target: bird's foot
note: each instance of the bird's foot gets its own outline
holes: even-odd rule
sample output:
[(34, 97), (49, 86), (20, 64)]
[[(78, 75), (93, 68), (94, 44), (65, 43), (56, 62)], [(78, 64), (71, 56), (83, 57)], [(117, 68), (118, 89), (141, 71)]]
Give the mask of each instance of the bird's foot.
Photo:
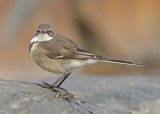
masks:
[(53, 86), (45, 82), (41, 83), (37, 83), (35, 84), (43, 88), (49, 89), (53, 88), (51, 87)]
[(43, 88), (49, 89), (53, 91), (54, 94), (54, 98), (66, 96), (69, 94), (67, 90), (63, 88), (59, 87), (58, 86), (49, 84), (45, 82), (44, 82), (41, 84), (38, 83), (37, 85), (42, 87)]

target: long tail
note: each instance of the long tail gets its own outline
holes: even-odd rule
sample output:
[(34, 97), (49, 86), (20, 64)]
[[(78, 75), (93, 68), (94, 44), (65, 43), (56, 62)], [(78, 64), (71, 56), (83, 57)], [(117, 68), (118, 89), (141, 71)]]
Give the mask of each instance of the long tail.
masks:
[(121, 64), (130, 65), (134, 66), (143, 67), (148, 67), (150, 65), (142, 64), (138, 64), (133, 62), (121, 60), (108, 59), (104, 58), (100, 58), (100, 60), (107, 62)]

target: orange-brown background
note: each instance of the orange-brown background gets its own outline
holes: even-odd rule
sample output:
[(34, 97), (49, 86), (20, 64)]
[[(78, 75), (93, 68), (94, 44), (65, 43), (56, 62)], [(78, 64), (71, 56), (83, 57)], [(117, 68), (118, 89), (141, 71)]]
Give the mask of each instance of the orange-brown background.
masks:
[(35, 79), (44, 78), (44, 76), (49, 76), (53, 75), (42, 70), (37, 66), (33, 62), (30, 55), (28, 51), (28, 45), (32, 37), (34, 36), (37, 26), (42, 23), (46, 23), (50, 24), (53, 28), (55, 32), (62, 34), (77, 42), (90, 50), (95, 53), (103, 55), (110, 58), (119, 59), (124, 59), (134, 61), (138, 63), (145, 63), (150, 65), (150, 68), (145, 69), (122, 65), (109, 64), (103, 63), (99, 63), (95, 65), (86, 67), (82, 70), (78, 71), (73, 74), (85, 72), (89, 74), (100, 75), (114, 75), (137, 74), (142, 74), (146, 75), (150, 74), (157, 75), (159, 74), (160, 52), (160, 0), (1, 0), (0, 3), (0, 50), (0, 78), (6, 79), (21, 80), (30, 80)]

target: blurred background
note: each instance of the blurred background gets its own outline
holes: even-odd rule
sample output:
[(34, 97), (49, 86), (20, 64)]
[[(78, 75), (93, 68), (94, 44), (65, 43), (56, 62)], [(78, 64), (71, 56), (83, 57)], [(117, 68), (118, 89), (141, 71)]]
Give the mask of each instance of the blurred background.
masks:
[(150, 68), (144, 68), (122, 65), (113, 64), (109, 63), (100, 63), (90, 66), (84, 68), (76, 71), (73, 75), (75, 75), (78, 73), (82, 73), (90, 75), (102, 75), (107, 76), (124, 75), (128, 76), (129, 75), (141, 74), (142, 75), (159, 75), (160, 73), (160, 26), (160, 0), (88, 0), (1, 0), (0, 3), (0, 50), (0, 78), (4, 79), (17, 80), (29, 80), (46, 78), (55, 75), (45, 71), (38, 67), (33, 61), (28, 50), (29, 45), (30, 41), (35, 34), (37, 26), (42, 23), (46, 23), (50, 24), (55, 32), (64, 35), (77, 42), (81, 45), (89, 50), (94, 53), (100, 54), (104, 56), (109, 58), (127, 60), (132, 61), (138, 63), (144, 63), (150, 65)]

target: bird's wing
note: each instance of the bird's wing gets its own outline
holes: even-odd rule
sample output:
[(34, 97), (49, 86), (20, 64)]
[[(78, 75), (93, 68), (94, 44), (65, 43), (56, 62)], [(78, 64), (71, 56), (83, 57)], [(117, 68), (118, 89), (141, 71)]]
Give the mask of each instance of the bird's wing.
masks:
[(81, 60), (85, 59), (84, 60), (86, 59), (95, 58), (99, 57), (97, 55), (92, 53), (88, 51), (84, 48), (80, 46), (75, 42), (74, 42), (71, 40), (63, 36), (58, 35), (57, 37), (53, 38), (53, 40), (47, 43), (51, 43), (49, 44), (45, 44), (48, 46), (46, 50), (47, 50), (45, 55), (50, 58), (53, 59), (83, 59)]

